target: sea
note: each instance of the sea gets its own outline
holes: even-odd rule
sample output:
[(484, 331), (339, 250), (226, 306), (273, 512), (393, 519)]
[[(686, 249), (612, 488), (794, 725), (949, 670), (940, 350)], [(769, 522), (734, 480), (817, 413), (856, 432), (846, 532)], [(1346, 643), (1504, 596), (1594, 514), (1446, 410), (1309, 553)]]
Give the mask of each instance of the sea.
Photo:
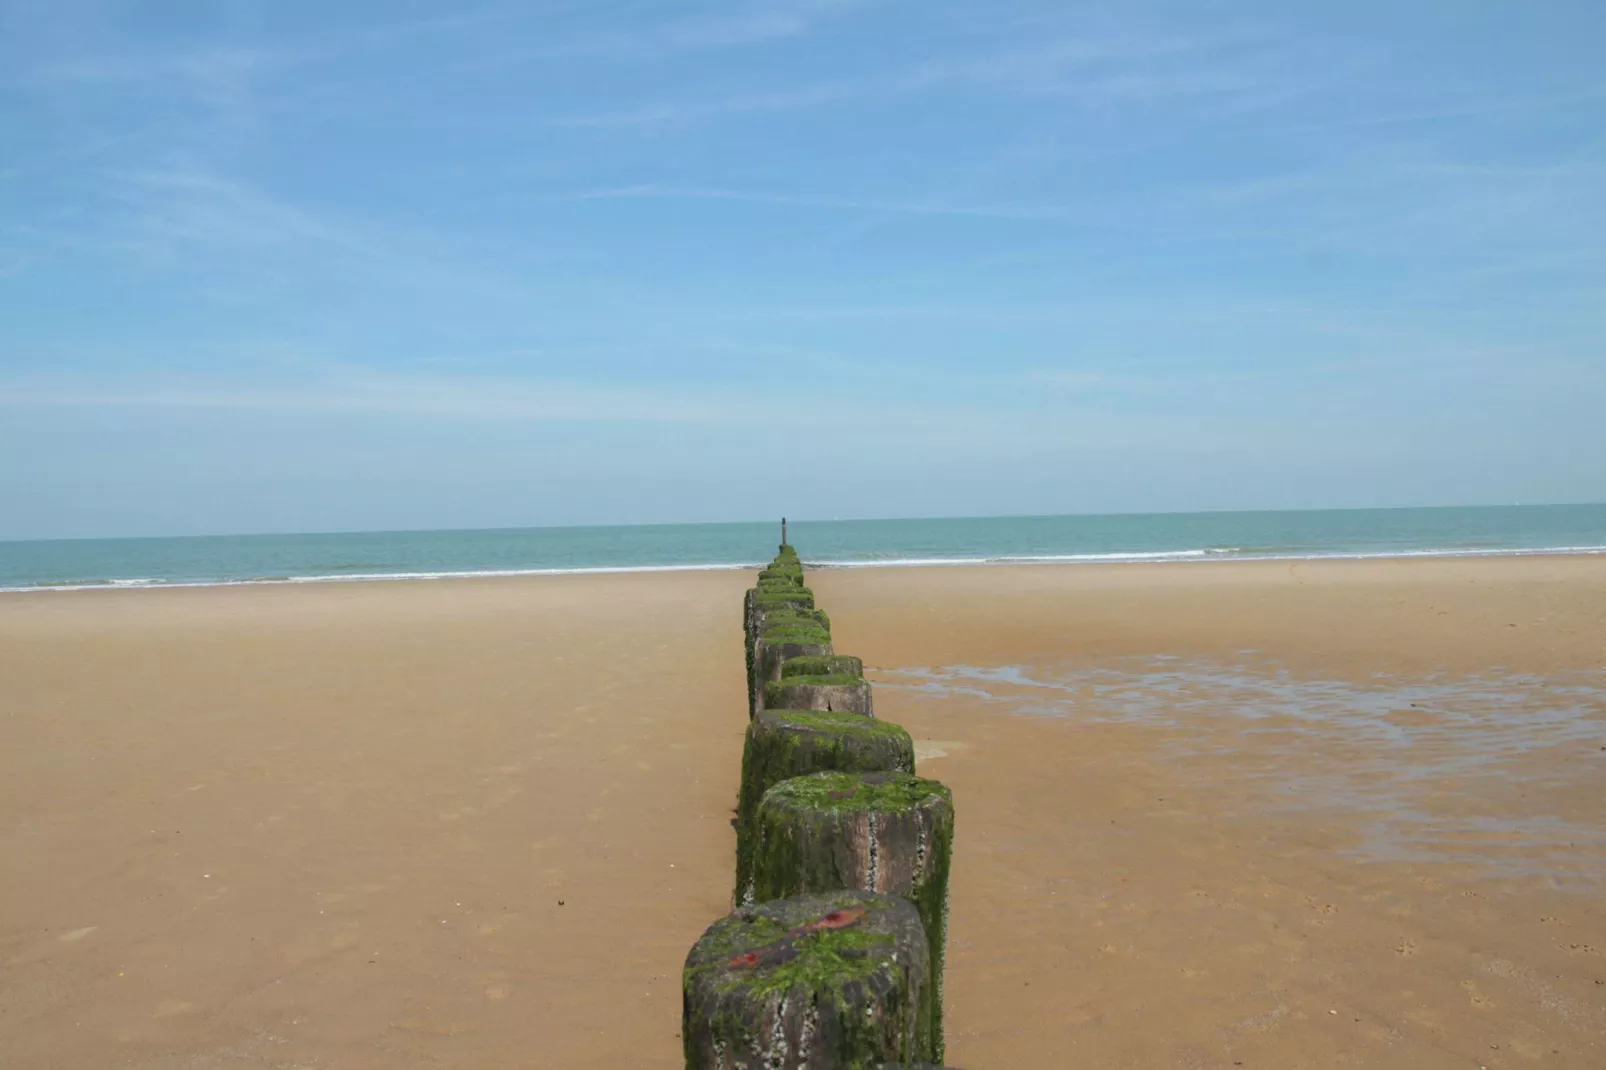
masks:
[[(1606, 553), (1606, 504), (865, 520), (803, 520), (790, 522), (789, 537), (809, 566), (839, 568), (962, 565), (985, 563), (1213, 562), (1234, 560), (1461, 556)], [(578, 573), (751, 568), (770, 559), (779, 540), (778, 522), (10, 541), (0, 543), (0, 592), (91, 588), (333, 582)]]

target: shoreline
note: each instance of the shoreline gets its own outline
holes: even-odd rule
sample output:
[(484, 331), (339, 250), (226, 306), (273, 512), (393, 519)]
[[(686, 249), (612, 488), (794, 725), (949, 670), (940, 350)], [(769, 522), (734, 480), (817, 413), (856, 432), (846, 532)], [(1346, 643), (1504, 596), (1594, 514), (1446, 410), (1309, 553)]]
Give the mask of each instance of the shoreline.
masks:
[[(879, 569), (1192, 564), (1428, 561), (1519, 558), (1526, 559), (1586, 559), (1606, 556), (1606, 545), (1478, 550), (1407, 550), (1371, 553), (1256, 554), (1214, 549), (1100, 554), (1030, 555), (965, 558), (917, 558), (864, 561), (830, 561), (804, 562), (808, 570), (822, 573)], [(756, 571), (764, 566), (760, 562), (601, 566), (580, 567), (255, 577), (235, 579), (178, 580), (127, 578), (22, 586), (0, 586), (0, 595), (97, 591), (159, 590), (502, 579), (562, 576), (602, 576), (704, 572)]]

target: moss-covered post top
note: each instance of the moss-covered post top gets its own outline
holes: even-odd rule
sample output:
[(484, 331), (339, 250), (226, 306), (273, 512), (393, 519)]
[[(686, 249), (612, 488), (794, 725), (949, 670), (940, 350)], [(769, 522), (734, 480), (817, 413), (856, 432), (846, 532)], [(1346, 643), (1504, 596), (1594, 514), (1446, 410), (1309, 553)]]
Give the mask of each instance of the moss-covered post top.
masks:
[(815, 609), (813, 591), (806, 587), (788, 584), (783, 587), (758, 587), (750, 592), (750, 605), (756, 610), (767, 610), (776, 608), (793, 607), (808, 609)]
[[(811, 621), (829, 627), (829, 617), (824, 610), (811, 606), (803, 606), (794, 601), (781, 600), (776, 604), (765, 609), (764, 616), (766, 620), (773, 619), (777, 621), (790, 619)], [(772, 592), (756, 592), (755, 596), (773, 597)], [(807, 588), (793, 588), (791, 594), (803, 593)], [(811, 599), (813, 592), (808, 592)]]
[(849, 1068), (868, 1070), (889, 1060), (923, 1061), (933, 1058), (932, 1027), (928, 1011), (931, 979), (928, 947), (918, 914), (906, 900), (893, 896), (844, 891), (786, 899), (740, 909), (710, 927), (689, 953), (683, 973), (683, 1036), (687, 1068), (764, 1068), (770, 1070)]
[(850, 713), (870, 718), (874, 717), (872, 688), (862, 677), (836, 675), (786, 676), (766, 683), (763, 696), (763, 706), (767, 709), (801, 709)]
[(775, 990), (816, 983), (834, 987), (846, 981), (866, 976), (877, 968), (880, 948), (890, 960), (898, 957), (897, 932), (908, 904), (900, 898), (855, 891), (842, 891), (775, 901), (738, 910), (708, 928), (686, 958), (685, 981), (712, 975), (720, 979), (719, 989), (741, 986), (753, 990)]
[(811, 810), (832, 812), (855, 811), (895, 812), (920, 808), (940, 800), (952, 806), (951, 790), (940, 782), (896, 771), (863, 773), (822, 772), (785, 780), (769, 789), (764, 798), (765, 804), (790, 805)]
[(795, 657), (784, 662), (781, 669), (781, 679), (785, 680), (791, 677), (836, 677), (863, 678), (863, 662), (857, 657), (842, 655)]
[[(882, 740), (894, 742), (902, 753), (913, 754), (912, 739), (903, 727), (892, 722), (879, 720), (852, 713), (790, 709), (767, 709), (759, 714), (749, 732), (772, 731), (786, 733), (828, 734), (835, 742), (843, 739)], [(908, 766), (912, 770), (912, 759)]]
[(787, 709), (768, 709), (758, 712), (748, 729), (744, 749), (736, 820), (737, 846), (735, 900), (738, 904), (752, 901), (752, 862), (757, 843), (753, 821), (765, 793), (776, 784), (797, 776), (823, 771), (878, 772), (892, 770), (914, 772), (915, 764), (913, 740), (901, 726), (852, 713)]
[(786, 660), (795, 656), (829, 654), (833, 652), (830, 630), (814, 625), (795, 623), (787, 623), (767, 628), (755, 638), (755, 682), (758, 688), (758, 698), (762, 699), (762, 686), (777, 678), (780, 666)]

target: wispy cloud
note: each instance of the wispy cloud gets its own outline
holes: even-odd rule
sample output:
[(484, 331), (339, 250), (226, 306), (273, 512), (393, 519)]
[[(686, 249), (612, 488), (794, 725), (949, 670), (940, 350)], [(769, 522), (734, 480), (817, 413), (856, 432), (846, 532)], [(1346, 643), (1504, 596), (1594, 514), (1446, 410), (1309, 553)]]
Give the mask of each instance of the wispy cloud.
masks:
[(1106, 373), (1084, 371), (1038, 370), (1027, 375), (1026, 381), (1031, 384), (1047, 385), (1058, 388), (1077, 390), (1086, 390), (1109, 382), (1109, 377)]
[[(20, 374), (0, 379), (0, 407), (230, 410), (322, 414), (359, 413), (522, 422), (674, 425), (735, 429), (772, 428), (778, 401), (773, 393), (709, 384), (688, 387), (611, 383), (527, 376), (417, 372), (321, 362), (296, 362), (294, 380), (236, 375), (142, 376), (131, 380), (106, 375)], [(874, 437), (882, 433), (941, 435), (958, 420), (975, 429), (1007, 434), (1017, 421), (975, 404), (859, 401), (846, 397), (810, 417), (810, 426), (822, 430), (856, 430)]]
[(1332, 129), (1397, 126), (1482, 118), (1493, 116), (1537, 112), (1592, 104), (1606, 98), (1606, 87), (1571, 93), (1520, 97), (1487, 97), (1458, 105), (1356, 115), (1300, 125), (1311, 129)]
[(799, 10), (777, 7), (686, 21), (670, 28), (666, 34), (667, 39), (676, 44), (697, 47), (738, 45), (792, 36), (806, 30), (809, 22)]
[(161, 52), (142, 56), (116, 55), (81, 57), (44, 64), (34, 69), (33, 77), (47, 83), (121, 83), (168, 79), (190, 82), (205, 95), (219, 99), (229, 99), (237, 96), (243, 83), (259, 71), (284, 63), (288, 56), (263, 49), (212, 45), (190, 50)]
[(752, 190), (678, 187), (645, 184), (641, 185), (586, 191), (570, 195), (566, 199), (578, 201), (595, 200), (669, 200), (718, 201), (919, 216), (953, 216), (1080, 226), (1102, 226), (1096, 217), (1059, 206), (1025, 205), (978, 205), (948, 204), (932, 201), (902, 201), (835, 197)]
[(317, 246), (367, 257), (383, 256), (382, 251), (349, 229), (266, 194), (248, 185), (199, 171), (172, 170), (115, 174), (117, 197), (134, 212), (130, 220), (140, 237), (152, 244), (213, 246), (239, 250), (295, 244)]
[[(1265, 44), (1240, 35), (1123, 35), (1102, 37), (1080, 34), (1025, 46), (929, 58), (895, 69), (711, 97), (649, 102), (621, 110), (550, 117), (543, 121), (558, 126), (621, 126), (808, 108), (861, 99), (880, 99), (941, 90), (964, 89), (1059, 97), (1081, 107), (1185, 99), (1262, 97), (1268, 92), (1263, 70), (1238, 52), (1246, 43)], [(1274, 99), (1285, 99), (1287, 86), (1275, 88)]]
[(747, 3), (671, 23), (653, 36), (669, 45), (698, 48), (736, 46), (796, 36), (807, 32), (822, 20), (839, 16), (866, 6), (869, 0), (765, 0), (758, 3)]
[(321, 412), (367, 412), (408, 415), (573, 422), (726, 423), (740, 412), (687, 394), (592, 386), (566, 381), (467, 380), (462, 377), (348, 374), (293, 386), (274, 383), (199, 380), (153, 381), (108, 385), (82, 382), (0, 384), (0, 405), (108, 408), (163, 408)]

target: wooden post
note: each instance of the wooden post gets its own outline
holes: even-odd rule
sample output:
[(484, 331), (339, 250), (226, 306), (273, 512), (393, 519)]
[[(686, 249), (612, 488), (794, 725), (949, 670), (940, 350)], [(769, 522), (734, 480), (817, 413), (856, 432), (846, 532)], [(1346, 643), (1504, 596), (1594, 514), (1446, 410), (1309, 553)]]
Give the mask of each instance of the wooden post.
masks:
[(930, 991), (937, 1063), (942, 1056), (942, 993), (954, 811), (948, 787), (901, 772), (855, 774), (831, 772), (797, 777), (777, 783), (764, 794), (752, 823), (751, 878), (755, 902), (844, 888), (905, 896), (916, 906), (930, 943), (929, 954), (934, 982)]
[(785, 676), (786, 663), (783, 663), (781, 679), (768, 683), (765, 688), (763, 709), (802, 709), (850, 713), (873, 718), (873, 704), (870, 684), (862, 678), (842, 676)]
[(750, 716), (755, 716), (763, 707), (766, 685), (780, 677), (782, 665), (790, 659), (802, 656), (828, 655), (833, 653), (829, 628), (829, 619), (823, 611), (780, 607), (762, 612), (754, 630), (749, 667)]
[(844, 655), (792, 657), (782, 663), (779, 678), (767, 684), (762, 705), (769, 709), (801, 709), (856, 713), (866, 716), (874, 716), (871, 686), (863, 677), (863, 668), (861, 659)]
[(913, 740), (901, 726), (853, 714), (792, 710), (764, 710), (750, 724), (746, 733), (736, 819), (737, 847), (735, 902), (743, 906), (754, 901), (751, 867), (756, 838), (754, 822), (761, 800), (772, 786), (791, 778), (818, 772), (915, 772)]
[(832, 1070), (843, 1067), (873, 1067), (888, 1062), (925, 1062), (936, 1058), (933, 1046), (928, 949), (918, 914), (906, 900), (893, 896), (842, 891), (777, 901), (737, 911), (711, 926), (691, 949), (683, 973), (683, 1045), (687, 1070)]

